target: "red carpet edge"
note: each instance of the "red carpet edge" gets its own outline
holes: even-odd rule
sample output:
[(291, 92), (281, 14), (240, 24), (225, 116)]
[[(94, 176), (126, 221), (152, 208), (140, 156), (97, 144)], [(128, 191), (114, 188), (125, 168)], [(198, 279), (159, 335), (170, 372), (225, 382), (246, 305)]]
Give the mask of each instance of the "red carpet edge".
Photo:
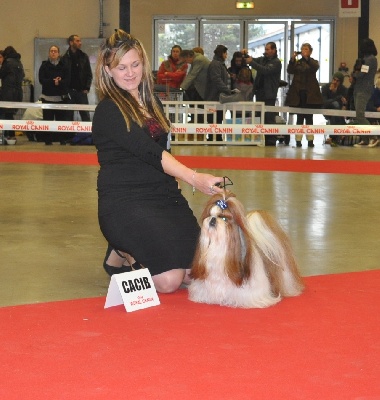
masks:
[[(294, 172), (319, 173), (356, 174), (376, 175), (380, 175), (380, 162), (372, 161), (323, 160), (301, 160), (277, 158), (226, 157), (176, 156), (179, 161), (191, 168), (198, 168), (222, 170), (254, 170), (271, 171)], [(0, 163), (22, 163), (45, 164), (72, 165), (98, 165), (96, 154), (79, 153), (29, 152), (0, 151)]]

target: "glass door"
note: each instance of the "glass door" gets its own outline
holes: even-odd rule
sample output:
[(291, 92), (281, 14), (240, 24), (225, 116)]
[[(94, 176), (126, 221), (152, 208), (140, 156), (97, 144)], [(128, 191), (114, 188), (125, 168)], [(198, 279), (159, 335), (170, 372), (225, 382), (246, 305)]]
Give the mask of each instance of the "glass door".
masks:
[(243, 42), (244, 26), (243, 21), (200, 20), (200, 45), (204, 50), (205, 56), (211, 60), (214, 58), (214, 51), (217, 45), (225, 45), (228, 49), (228, 57), (226, 61), (226, 65), (229, 66), (234, 52), (241, 50)]
[(163, 61), (167, 59), (171, 52), (171, 48), (175, 45), (179, 45), (183, 49), (191, 49), (196, 46), (198, 35), (198, 25), (197, 21), (191, 20), (162, 20), (155, 20), (155, 39), (154, 46), (155, 50), (154, 52), (155, 56), (152, 68), (157, 70)]

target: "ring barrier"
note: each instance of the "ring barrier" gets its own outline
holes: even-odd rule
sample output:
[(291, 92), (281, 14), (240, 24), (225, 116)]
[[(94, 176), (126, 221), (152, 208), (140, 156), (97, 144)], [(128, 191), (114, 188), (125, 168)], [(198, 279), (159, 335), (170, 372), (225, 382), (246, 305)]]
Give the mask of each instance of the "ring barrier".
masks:
[[(347, 118), (354, 118), (356, 114), (352, 111), (323, 109), (308, 109), (279, 106), (266, 106), (261, 102), (250, 102), (228, 103), (223, 104), (212, 102), (174, 101), (163, 101), (165, 112), (172, 123), (171, 131), (173, 144), (221, 144), (221, 142), (206, 140), (211, 135), (222, 135), (224, 144), (235, 145), (253, 145), (264, 146), (264, 135), (278, 135), (306, 134), (321, 135), (380, 135), (380, 125), (355, 125), (351, 124), (341, 125), (287, 125), (285, 121), (277, 124), (262, 124), (265, 112), (285, 113), (290, 115), (299, 113), (308, 114), (321, 114), (331, 116), (341, 116)], [(16, 120), (0, 120), (0, 131), (8, 130), (42, 132), (46, 131), (59, 132), (91, 132), (92, 122), (72, 121)], [(0, 108), (30, 108), (70, 110), (78, 111), (83, 110), (94, 112), (96, 105), (88, 105), (11, 102), (0, 102)], [(366, 112), (366, 118), (380, 119), (380, 112)], [(224, 113), (223, 123), (216, 123), (217, 110)], [(201, 116), (205, 122), (211, 114), (213, 123), (199, 122)], [(189, 116), (193, 116), (193, 122), (188, 122)]]

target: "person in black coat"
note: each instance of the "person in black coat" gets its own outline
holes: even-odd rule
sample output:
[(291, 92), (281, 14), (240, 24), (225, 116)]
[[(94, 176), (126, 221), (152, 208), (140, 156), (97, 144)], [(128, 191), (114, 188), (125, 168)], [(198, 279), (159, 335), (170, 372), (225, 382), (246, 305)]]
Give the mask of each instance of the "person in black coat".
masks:
[(208, 195), (224, 192), (216, 183), (223, 182), (223, 178), (195, 171), (178, 162), (170, 153), (170, 123), (166, 117), (159, 100), (154, 94), (153, 79), (148, 58), (141, 42), (129, 33), (119, 29), (100, 48), (96, 71), (96, 83), (100, 100), (94, 113), (92, 131), (100, 168), (98, 176), (98, 217), (100, 228), (109, 245), (103, 265), (109, 275), (120, 273), (143, 266), (151, 273), (156, 290), (162, 293), (175, 292), (183, 282), (189, 283), (189, 272), (199, 236), (199, 225), (178, 185), (177, 179)]
[[(58, 104), (63, 104), (68, 102), (68, 85), (70, 77), (68, 68), (62, 61), (60, 57), (60, 51), (58, 46), (52, 45), (49, 49), (49, 53), (48, 60), (42, 62), (39, 71), (39, 81), (42, 86), (42, 93), (40, 98), (43, 103)], [(43, 109), (43, 119), (47, 120), (68, 121), (67, 110), (52, 109)], [(44, 136), (45, 144), (49, 145), (52, 144), (52, 132), (46, 132)], [(61, 135), (61, 144), (66, 144), (67, 135), (64, 139)]]
[[(3, 54), (4, 60), (1, 66), (0, 71), (1, 86), (0, 91), (0, 101), (21, 102), (23, 98), (22, 83), (25, 75), (23, 66), (21, 62), (21, 55), (11, 46), (9, 46), (4, 49)], [(0, 115), (7, 120), (12, 120), (18, 109), (8, 108), (0, 108)], [(14, 138), (15, 134), (12, 130), (3, 132), (6, 139)]]
[[(80, 37), (74, 34), (68, 38), (69, 48), (63, 56), (62, 61), (67, 65), (70, 72), (70, 77), (69, 90), (70, 102), (73, 104), (89, 104), (88, 97), (92, 82), (93, 76), (88, 55), (81, 50), (82, 43)], [(90, 115), (88, 111), (83, 110), (79, 111), (82, 121), (90, 121)], [(69, 115), (70, 120), (74, 120), (74, 111), (72, 110)]]

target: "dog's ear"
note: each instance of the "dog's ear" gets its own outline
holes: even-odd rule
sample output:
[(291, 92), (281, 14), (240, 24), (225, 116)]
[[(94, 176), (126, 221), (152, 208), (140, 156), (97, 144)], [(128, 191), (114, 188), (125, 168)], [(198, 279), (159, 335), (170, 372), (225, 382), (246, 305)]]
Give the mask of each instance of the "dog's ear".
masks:
[(252, 243), (253, 239), (251, 235), (245, 214), (245, 210), (242, 204), (236, 198), (234, 194), (226, 199), (228, 206), (227, 212), (231, 215), (228, 250), (226, 257), (225, 264), (226, 272), (229, 277), (237, 286), (241, 286), (245, 280), (249, 278), (251, 274), (251, 270), (253, 263)]
[(206, 279), (207, 275), (207, 272), (205, 262), (200, 249), (200, 245), (199, 242), (194, 255), (194, 256), (191, 268), (190, 277), (193, 279), (198, 279), (202, 280)]

